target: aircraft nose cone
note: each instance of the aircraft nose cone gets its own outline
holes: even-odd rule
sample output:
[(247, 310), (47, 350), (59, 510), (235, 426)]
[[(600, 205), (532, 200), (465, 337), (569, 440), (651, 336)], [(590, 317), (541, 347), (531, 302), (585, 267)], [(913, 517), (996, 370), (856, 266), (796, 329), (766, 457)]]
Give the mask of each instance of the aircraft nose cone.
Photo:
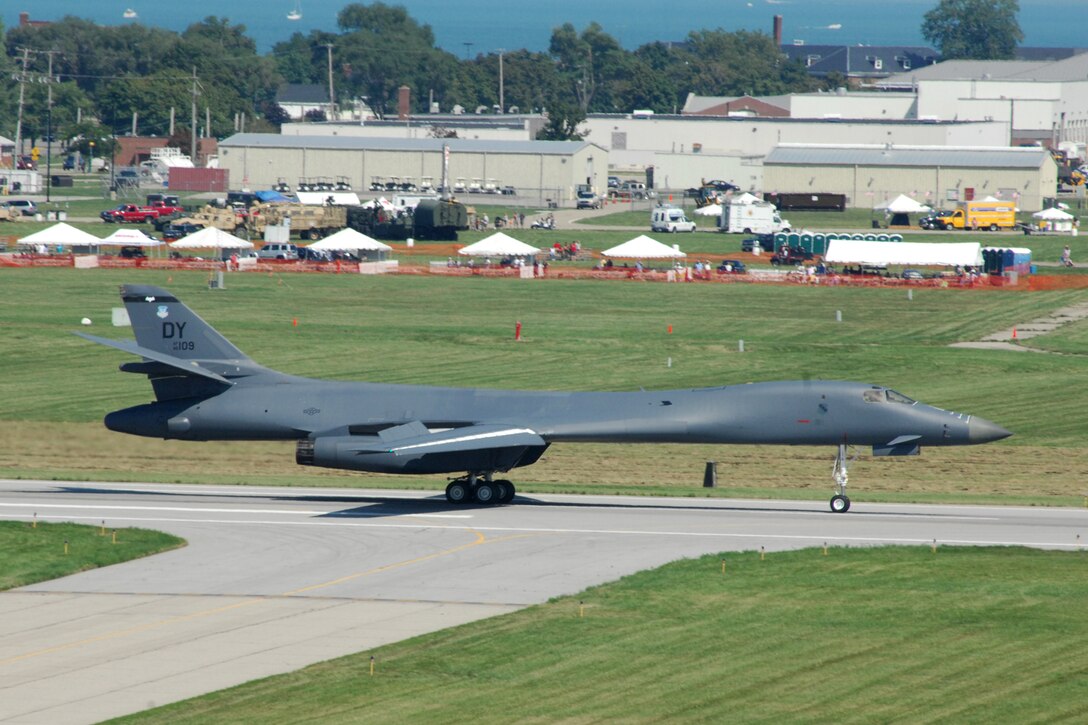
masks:
[(1006, 438), (1012, 435), (1010, 431), (988, 420), (976, 417), (972, 417), (968, 424), (968, 441), (972, 444), (978, 444), (990, 442)]

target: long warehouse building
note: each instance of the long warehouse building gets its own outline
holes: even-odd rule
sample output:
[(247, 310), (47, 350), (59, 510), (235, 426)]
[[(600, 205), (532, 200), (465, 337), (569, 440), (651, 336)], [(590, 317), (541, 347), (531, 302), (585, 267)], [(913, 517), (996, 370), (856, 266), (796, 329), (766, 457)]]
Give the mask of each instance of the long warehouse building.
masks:
[(449, 146), (449, 180), (452, 187), (460, 178), (467, 186), (475, 182), (513, 188), (519, 196), (560, 201), (573, 198), (578, 184), (588, 184), (599, 189), (607, 187), (608, 151), (600, 146), (589, 142), (539, 141), (513, 141), (425, 138), (419, 139), (342, 136), (288, 136), (273, 134), (240, 133), (219, 143), (220, 167), (229, 170), (231, 188), (272, 189), (281, 179), (293, 187), (301, 180), (346, 178), (356, 191), (366, 191), (375, 180), (388, 181), (394, 177), (418, 184), (427, 176), (438, 187), (443, 173), (443, 147)]
[(990, 196), (1013, 201), (1025, 212), (1043, 209), (1044, 198), (1053, 197), (1057, 186), (1057, 166), (1048, 151), (1042, 148), (994, 147), (960, 147), (853, 145), (817, 145), (783, 144), (772, 150), (763, 163), (764, 191), (780, 193), (821, 193), (846, 194), (848, 207), (870, 208), (904, 193), (937, 209), (954, 207), (958, 202)]

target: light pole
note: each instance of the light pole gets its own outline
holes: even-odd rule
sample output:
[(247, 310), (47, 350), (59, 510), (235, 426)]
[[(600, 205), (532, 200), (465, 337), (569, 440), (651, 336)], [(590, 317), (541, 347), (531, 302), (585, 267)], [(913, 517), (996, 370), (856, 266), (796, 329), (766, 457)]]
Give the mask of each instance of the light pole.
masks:
[(95, 142), (92, 139), (89, 143), (89, 157), (88, 164), (87, 168), (88, 172), (93, 172), (93, 163)]

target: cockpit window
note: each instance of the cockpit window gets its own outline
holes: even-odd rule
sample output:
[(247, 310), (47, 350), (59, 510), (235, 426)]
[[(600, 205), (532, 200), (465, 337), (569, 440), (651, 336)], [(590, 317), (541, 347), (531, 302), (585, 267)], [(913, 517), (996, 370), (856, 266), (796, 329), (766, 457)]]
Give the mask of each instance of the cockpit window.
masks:
[(863, 400), (868, 403), (889, 402), (913, 405), (916, 401), (893, 390), (880, 388), (873, 388), (863, 391)]
[(912, 399), (895, 391), (889, 389), (886, 391), (887, 395), (887, 400), (890, 402), (900, 403), (912, 405), (916, 402)]

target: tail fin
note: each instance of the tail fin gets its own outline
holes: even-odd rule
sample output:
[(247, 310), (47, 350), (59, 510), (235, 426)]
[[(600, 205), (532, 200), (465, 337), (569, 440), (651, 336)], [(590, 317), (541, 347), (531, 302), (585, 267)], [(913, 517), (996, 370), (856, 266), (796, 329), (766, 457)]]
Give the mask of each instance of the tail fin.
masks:
[(124, 363), (121, 371), (147, 375), (159, 401), (187, 398), (204, 398), (218, 395), (241, 379), (272, 372), (254, 362), (170, 293), (158, 287), (142, 285), (123, 285), (121, 292), (136, 338), (136, 342), (106, 339), (81, 332), (75, 334), (94, 342), (143, 357), (143, 362)]
[(127, 310), (138, 345), (143, 348), (184, 360), (219, 361), (236, 364), (255, 365), (249, 358), (206, 322), (169, 292), (161, 288), (147, 285), (122, 285), (121, 296)]

